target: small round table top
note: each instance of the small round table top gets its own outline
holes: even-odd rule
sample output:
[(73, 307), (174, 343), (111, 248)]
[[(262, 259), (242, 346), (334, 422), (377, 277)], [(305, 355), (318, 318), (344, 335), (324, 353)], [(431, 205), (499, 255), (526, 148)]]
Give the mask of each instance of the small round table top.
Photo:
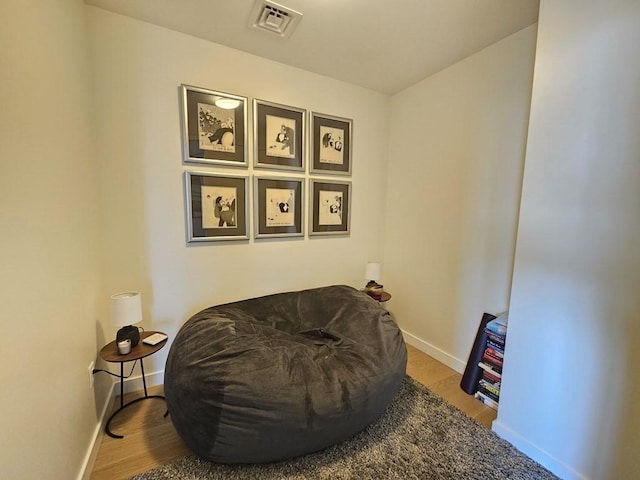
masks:
[(381, 296), (379, 302), (385, 302), (391, 299), (392, 298), (391, 294), (385, 291), (384, 290), (381, 294)]
[(155, 345), (148, 345), (143, 343), (143, 339), (156, 333), (162, 333), (164, 332), (148, 331), (140, 332), (140, 342), (134, 347), (132, 347), (130, 353), (123, 355), (118, 352), (116, 340), (114, 340), (103, 347), (100, 352), (100, 357), (107, 362), (116, 362), (120, 363), (137, 360), (151, 355), (164, 347), (168, 340), (166, 339)]
[(360, 290), (365, 293), (366, 293), (380, 303), (385, 302), (391, 299), (392, 295), (386, 291), (382, 291), (379, 298), (377, 298), (371, 295), (365, 290)]

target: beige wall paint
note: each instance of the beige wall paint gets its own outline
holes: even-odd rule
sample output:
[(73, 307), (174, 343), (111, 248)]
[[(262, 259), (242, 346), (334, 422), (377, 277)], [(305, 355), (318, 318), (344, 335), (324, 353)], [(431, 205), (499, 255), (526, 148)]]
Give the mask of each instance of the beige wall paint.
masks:
[(508, 307), (519, 197), (525, 147), (535, 49), (536, 25), (517, 33), (394, 96), (392, 100), (392, 120), (389, 147), (388, 197), (386, 218), (384, 281), (395, 296), (389, 306), (412, 342), (459, 371), (463, 370), (483, 312), (499, 313)]
[[(108, 292), (130, 289), (142, 291), (145, 319), (142, 326), (174, 334), (188, 317), (206, 306), (260, 295), (337, 283), (363, 287), (365, 262), (382, 256), (390, 100), (386, 96), (260, 58), (176, 32), (90, 7), (89, 12), (94, 71), (97, 138), (103, 201), (105, 280)], [(352, 180), (351, 232), (349, 236), (257, 240), (195, 244), (186, 244), (183, 175), (184, 170), (214, 172), (288, 175), (284, 172), (246, 170), (182, 164), (178, 86), (183, 83), (354, 119), (353, 171)], [(163, 369), (168, 347), (149, 360), (149, 371)]]
[(15, 0), (3, 0), (0, 4), (0, 152), (0, 331), (1, 344), (0, 383), (3, 389), (0, 398), (0, 476), (9, 479), (46, 478), (75, 478), (101, 413), (88, 382), (87, 367), (96, 354), (97, 345), (96, 330), (99, 283), (97, 212), (98, 194), (91, 120), (89, 109), (90, 94), (85, 7), (81, 1), (27, 3)]
[(640, 467), (640, 379), (638, 374), (640, 333), (640, 187), (640, 97), (637, 90), (640, 83), (640, 3), (634, 0), (601, 2), (541, 1), (537, 57), (513, 285), (509, 329), (499, 414), (494, 428), (522, 450), (554, 469), (564, 478), (620, 479), (637, 478)]

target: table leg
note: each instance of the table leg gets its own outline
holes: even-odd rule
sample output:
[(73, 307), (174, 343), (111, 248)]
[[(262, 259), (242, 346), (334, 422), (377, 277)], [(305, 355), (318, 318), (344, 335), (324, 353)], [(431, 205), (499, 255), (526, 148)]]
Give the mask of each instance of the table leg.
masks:
[[(131, 401), (124, 405), (123, 394), (124, 371), (123, 366), (124, 362), (121, 362), (120, 371), (120, 407), (114, 412), (112, 414), (107, 421), (105, 427), (105, 432), (111, 437), (121, 439), (125, 436), (112, 432), (110, 428), (110, 424), (114, 417), (125, 408), (142, 400), (149, 398), (158, 398), (164, 400), (164, 396), (160, 395), (148, 395), (145, 374), (142, 359), (140, 359), (140, 363), (143, 383), (144, 391), (144, 396), (138, 398)], [(164, 416), (165, 418), (169, 412), (167, 411)]]
[(123, 392), (124, 372), (124, 362), (120, 362), (120, 408), (123, 408)]
[(146, 384), (144, 368), (143, 364), (143, 360), (141, 357), (140, 361), (140, 365), (142, 376), (144, 391), (144, 396), (147, 397), (148, 397), (147, 388)]

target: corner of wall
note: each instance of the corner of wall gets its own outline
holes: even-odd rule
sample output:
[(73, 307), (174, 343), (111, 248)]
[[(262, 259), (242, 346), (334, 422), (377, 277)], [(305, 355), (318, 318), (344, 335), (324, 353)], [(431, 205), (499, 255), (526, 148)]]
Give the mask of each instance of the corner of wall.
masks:
[(497, 418), (492, 425), (492, 430), (502, 438), (510, 443), (519, 450), (551, 471), (564, 480), (587, 480), (587, 477), (577, 472), (550, 455), (549, 453), (541, 449), (504, 425)]

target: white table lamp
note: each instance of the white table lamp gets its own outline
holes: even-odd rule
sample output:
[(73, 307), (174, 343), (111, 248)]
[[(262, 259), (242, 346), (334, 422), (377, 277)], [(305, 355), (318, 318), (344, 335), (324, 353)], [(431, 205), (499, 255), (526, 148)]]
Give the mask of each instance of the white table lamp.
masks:
[(383, 286), (379, 283), (381, 276), (381, 267), (380, 263), (374, 262), (367, 262), (365, 270), (365, 279), (367, 283), (364, 289), (365, 293), (371, 296), (376, 300), (380, 300), (383, 292)]
[(380, 281), (381, 275), (381, 267), (380, 263), (372, 262), (367, 262), (365, 270), (365, 280), (368, 282), (372, 281), (376, 282), (376, 283)]
[(138, 344), (140, 337), (138, 328), (132, 325), (142, 321), (142, 315), (141, 296), (139, 292), (124, 292), (115, 294), (111, 296), (112, 315), (112, 323), (117, 327), (122, 327), (117, 331), (116, 338), (116, 343), (130, 338), (132, 348)]

